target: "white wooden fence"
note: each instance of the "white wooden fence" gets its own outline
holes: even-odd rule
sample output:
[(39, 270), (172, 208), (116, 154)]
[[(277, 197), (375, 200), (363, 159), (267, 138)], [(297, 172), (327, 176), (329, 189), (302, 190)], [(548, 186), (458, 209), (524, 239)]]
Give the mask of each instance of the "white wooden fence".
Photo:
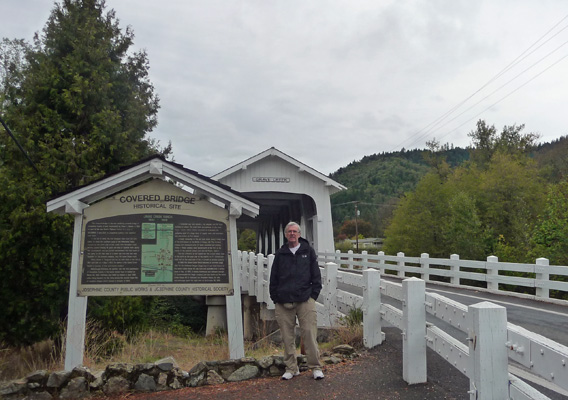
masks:
[[(460, 278), (488, 281), (488, 290), (499, 290), (498, 283), (515, 284), (537, 288), (537, 296), (546, 297), (550, 289), (568, 291), (568, 283), (548, 280), (550, 275), (568, 276), (568, 267), (548, 267), (550, 271), (540, 271), (546, 265), (542, 259), (534, 265), (501, 263), (492, 258), (486, 262), (460, 260), (454, 255), (450, 260), (430, 259), (425, 255), (419, 258), (397, 256), (324, 253), (320, 255), (324, 287), (317, 305), (319, 326), (337, 326), (340, 317), (353, 308), (361, 308), (363, 312), (364, 345), (371, 348), (382, 343), (384, 336), (380, 329), (384, 320), (401, 330), (403, 338), (403, 379), (410, 384), (426, 382), (426, 347), (430, 348), (470, 380), (469, 392), (471, 399), (544, 399), (548, 398), (509, 372), (508, 359), (513, 360), (528, 368), (530, 372), (568, 391), (568, 347), (507, 322), (506, 308), (487, 302), (466, 306), (438, 294), (426, 292), (425, 284), (433, 274), (450, 277), (452, 284), (459, 284)], [(252, 296), (268, 310), (275, 309), (268, 293), (268, 282), (274, 256), (241, 252), (240, 256), (241, 282), (242, 290)], [(427, 312), (467, 334), (467, 345), (425, 320)], [(500, 271), (514, 271), (533, 272), (538, 275), (534, 278), (511, 277), (499, 274)], [(401, 283), (381, 280), (381, 273), (390, 269), (401, 279)], [(362, 296), (338, 289), (338, 282), (363, 289)], [(381, 302), (381, 296), (393, 297), (402, 303), (401, 309)], [(481, 273), (460, 271), (461, 266), (487, 269), (487, 277), (483, 278)], [(420, 274), (423, 279), (404, 276), (408, 273)], [(448, 270), (434, 267), (434, 265), (450, 266)], [(339, 262), (324, 262), (331, 257)]]
[[(550, 290), (558, 290), (568, 294), (568, 266), (550, 266), (548, 259), (540, 258), (533, 264), (527, 264), (499, 262), (497, 257), (493, 256), (487, 257), (487, 261), (460, 260), (459, 255), (451, 255), (450, 259), (430, 258), (428, 254), (424, 253), (419, 257), (408, 257), (399, 252), (396, 256), (385, 255), (383, 251), (376, 254), (369, 254), (365, 251), (360, 254), (356, 254), (351, 251), (345, 254), (338, 251), (333, 253), (319, 253), (320, 261), (325, 262), (334, 262), (350, 270), (376, 268), (384, 275), (395, 276), (401, 278), (412, 276), (418, 276), (425, 281), (443, 285), (471, 287), (471, 283), (476, 282), (484, 287), (475, 286), (476, 290), (485, 289), (495, 293), (499, 292), (514, 296), (527, 297), (526, 295), (508, 290), (504, 285), (520, 286), (526, 288), (534, 288), (535, 294), (527, 296), (537, 300), (556, 301), (550, 295)], [(506, 273), (522, 273), (529, 276), (511, 276)]]

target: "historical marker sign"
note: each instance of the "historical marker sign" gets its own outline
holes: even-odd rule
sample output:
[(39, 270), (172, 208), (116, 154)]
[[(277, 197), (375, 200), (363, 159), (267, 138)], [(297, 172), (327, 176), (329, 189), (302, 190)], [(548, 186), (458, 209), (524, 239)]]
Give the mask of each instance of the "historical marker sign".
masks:
[(228, 211), (162, 180), (154, 180), (106, 199), (85, 209), (82, 237), (81, 270), (77, 293), (82, 296), (150, 295), (229, 295), (233, 293), (232, 276), (230, 268)]

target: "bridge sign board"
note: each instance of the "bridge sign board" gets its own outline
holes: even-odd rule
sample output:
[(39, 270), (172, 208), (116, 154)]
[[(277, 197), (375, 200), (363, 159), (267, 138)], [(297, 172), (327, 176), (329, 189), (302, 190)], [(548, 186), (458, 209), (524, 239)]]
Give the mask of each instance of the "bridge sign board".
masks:
[[(237, 219), (243, 215), (254, 219), (259, 213), (259, 205), (227, 186), (159, 156), (155, 155), (48, 201), (46, 205), (47, 212), (74, 215), (73, 246), (71, 259), (65, 366), (66, 371), (83, 364), (87, 303), (87, 296), (163, 295), (214, 295), (225, 299), (230, 358), (244, 358), (244, 347), (241, 309), (240, 274), (230, 266), (238, 264), (237, 235)], [(188, 190), (177, 187), (166, 180), (178, 183)]]
[(230, 295), (234, 292), (229, 255), (230, 243), (228, 210), (217, 206), (170, 183), (155, 179), (146, 183), (116, 194), (90, 206), (84, 210), (78, 296), (173, 295)]

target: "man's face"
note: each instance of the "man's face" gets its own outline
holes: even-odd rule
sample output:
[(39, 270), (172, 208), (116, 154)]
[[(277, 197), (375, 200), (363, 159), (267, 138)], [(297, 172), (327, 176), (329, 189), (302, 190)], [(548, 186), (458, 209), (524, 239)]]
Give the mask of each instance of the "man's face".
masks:
[(286, 238), (287, 238), (289, 247), (294, 247), (298, 245), (300, 236), (299, 227), (295, 225), (291, 225), (287, 230), (285, 234)]

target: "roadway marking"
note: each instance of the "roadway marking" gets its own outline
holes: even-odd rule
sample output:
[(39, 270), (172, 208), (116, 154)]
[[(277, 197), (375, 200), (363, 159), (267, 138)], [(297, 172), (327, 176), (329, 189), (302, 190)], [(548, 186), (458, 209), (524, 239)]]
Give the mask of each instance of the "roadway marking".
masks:
[(544, 312), (561, 316), (568, 317), (568, 313), (564, 313), (531, 306), (524, 305), (516, 303), (512, 303), (504, 301), (491, 299), (491, 300), (478, 296), (469, 295), (457, 293), (455, 292), (438, 289), (427, 289), (427, 291), (440, 292), (445, 293), (449, 293), (458, 296), (466, 297), (503, 304), (511, 306), (529, 309), (537, 311)]

